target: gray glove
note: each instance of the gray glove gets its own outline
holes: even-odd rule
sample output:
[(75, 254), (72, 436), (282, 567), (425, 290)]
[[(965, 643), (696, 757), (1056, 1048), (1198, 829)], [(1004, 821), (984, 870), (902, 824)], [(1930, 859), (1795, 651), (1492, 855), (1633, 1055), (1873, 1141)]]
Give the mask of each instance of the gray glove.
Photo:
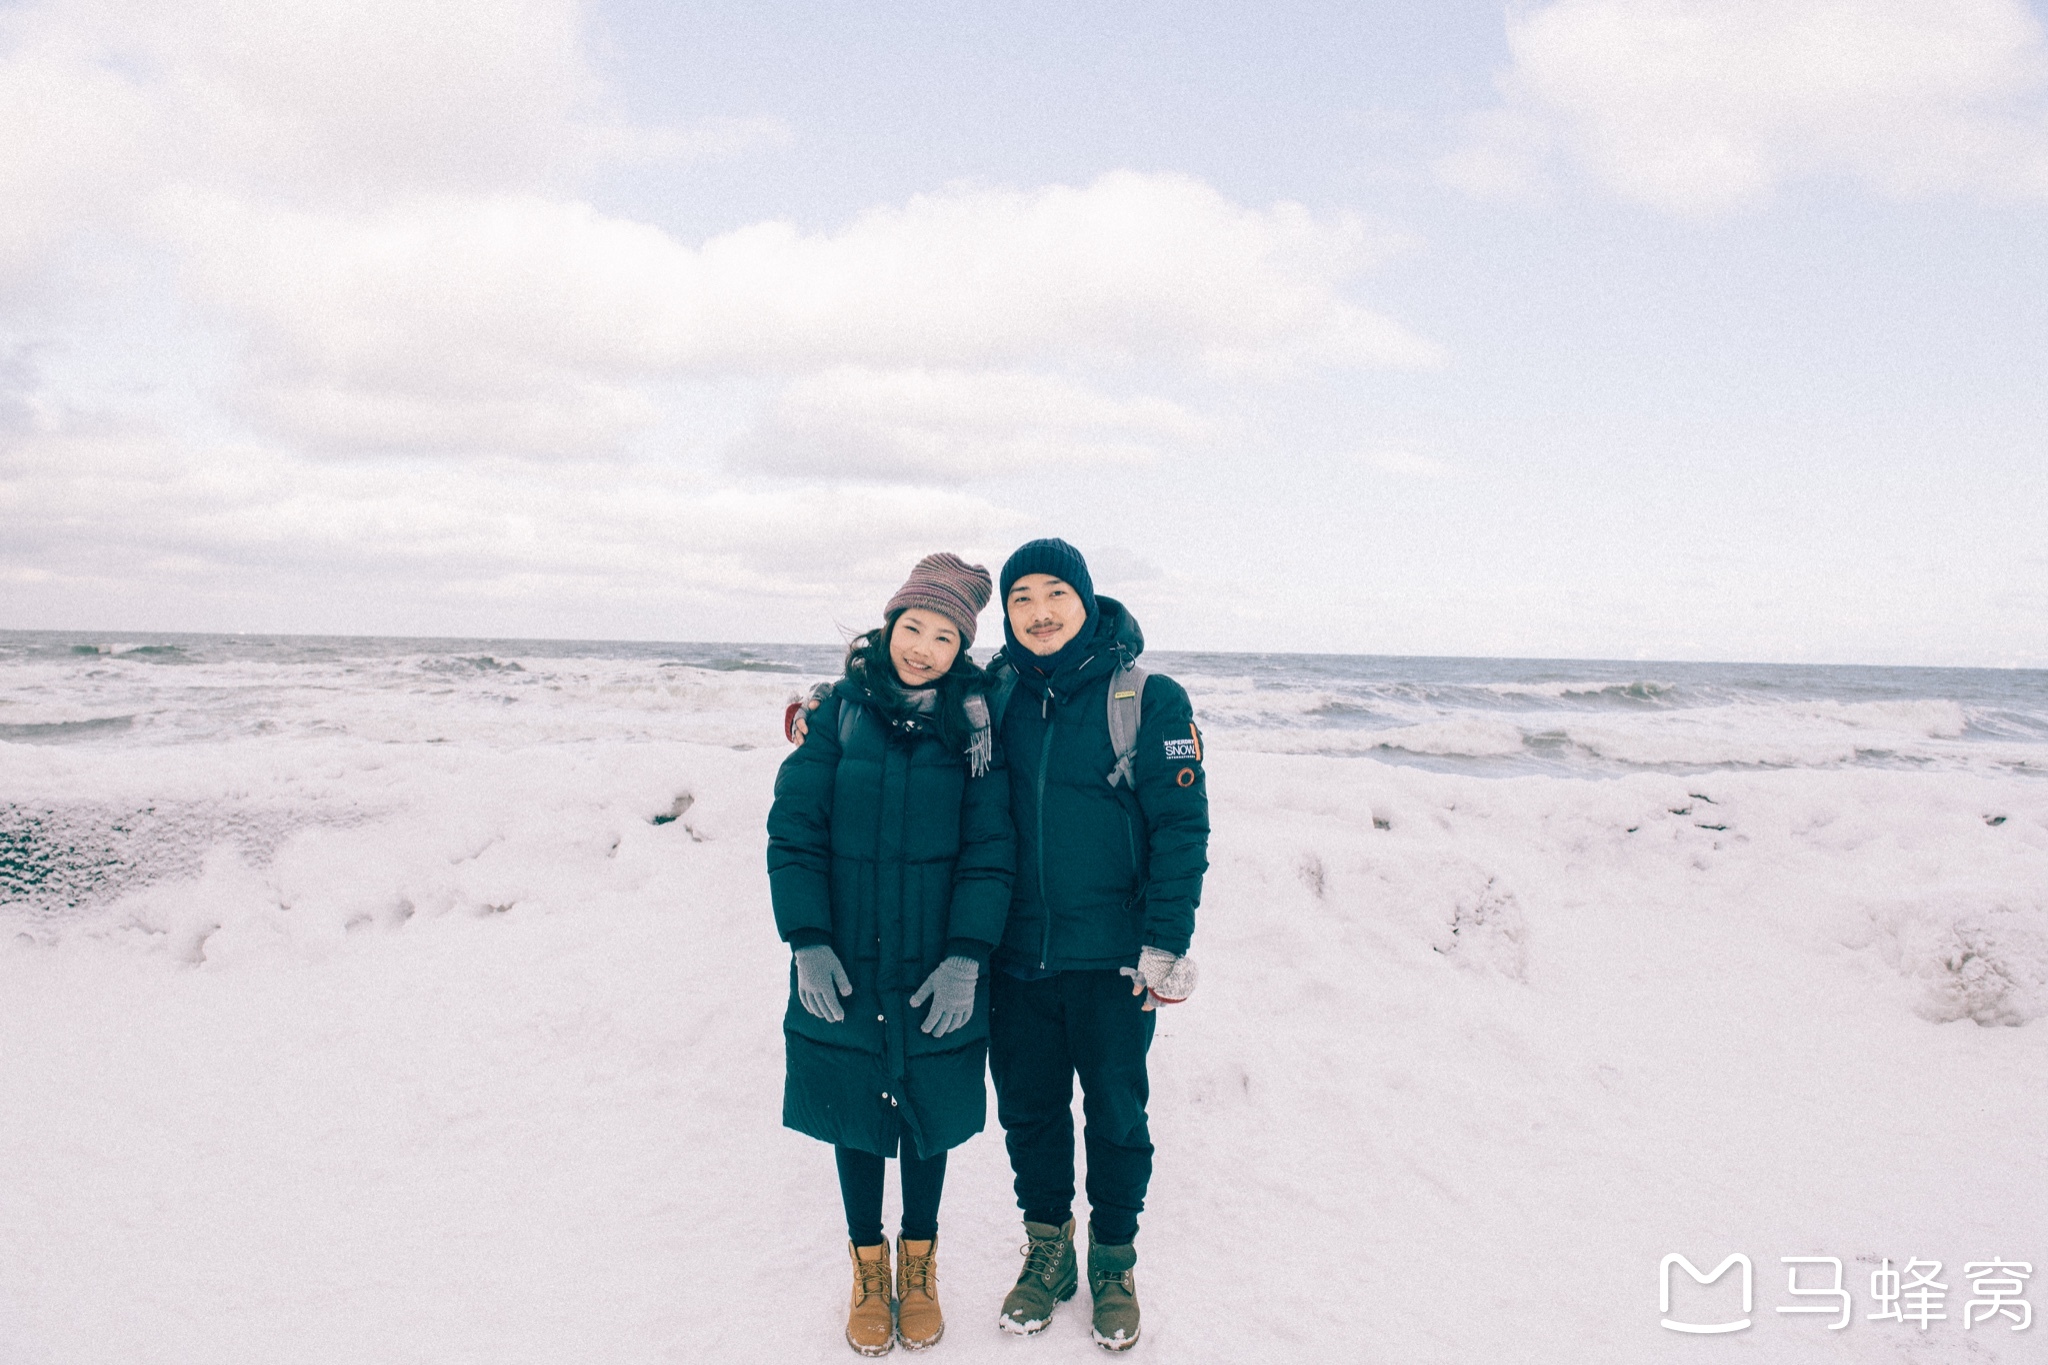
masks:
[(832, 948), (826, 944), (796, 948), (794, 953), (799, 1003), (813, 1016), (832, 1022), (841, 1022), (845, 1015), (837, 997), (851, 995), (853, 989), (849, 978)]
[(1147, 995), (1141, 1010), (1152, 1011), (1159, 1005), (1180, 1003), (1192, 993), (1198, 978), (1196, 965), (1190, 958), (1175, 955), (1149, 945), (1141, 948), (1138, 966), (1121, 968), (1120, 973), (1134, 980), (1133, 995)]
[(932, 1008), (921, 1030), (936, 1039), (965, 1025), (972, 1016), (975, 1004), (975, 990), (979, 967), (974, 958), (952, 956), (947, 958), (929, 975), (908, 1003), (914, 1008), (931, 998)]

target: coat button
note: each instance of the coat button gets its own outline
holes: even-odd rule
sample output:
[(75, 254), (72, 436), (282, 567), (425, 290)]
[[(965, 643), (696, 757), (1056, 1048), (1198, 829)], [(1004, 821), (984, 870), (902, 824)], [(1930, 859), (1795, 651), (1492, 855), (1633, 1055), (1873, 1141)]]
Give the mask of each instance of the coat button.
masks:
[(878, 1022), (886, 1022), (886, 1016), (883, 1014), (878, 1014), (877, 1019)]

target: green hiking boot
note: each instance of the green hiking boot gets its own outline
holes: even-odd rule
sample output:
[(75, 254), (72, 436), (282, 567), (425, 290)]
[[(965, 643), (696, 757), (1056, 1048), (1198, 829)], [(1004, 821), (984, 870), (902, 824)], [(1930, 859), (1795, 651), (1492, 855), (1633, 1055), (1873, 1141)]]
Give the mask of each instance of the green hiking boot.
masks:
[(1136, 1344), (1140, 1331), (1140, 1311), (1135, 1292), (1134, 1268), (1136, 1260), (1135, 1244), (1109, 1245), (1095, 1243), (1091, 1234), (1088, 1256), (1088, 1271), (1093, 1301), (1093, 1340), (1111, 1352), (1127, 1350)]
[(1016, 1284), (1004, 1300), (998, 1324), (1002, 1330), (1019, 1335), (1037, 1333), (1048, 1324), (1058, 1303), (1073, 1297), (1078, 1285), (1077, 1263), (1073, 1245), (1074, 1223), (1071, 1218), (1061, 1227), (1027, 1221), (1024, 1225), (1029, 1241), (1020, 1249), (1026, 1260)]

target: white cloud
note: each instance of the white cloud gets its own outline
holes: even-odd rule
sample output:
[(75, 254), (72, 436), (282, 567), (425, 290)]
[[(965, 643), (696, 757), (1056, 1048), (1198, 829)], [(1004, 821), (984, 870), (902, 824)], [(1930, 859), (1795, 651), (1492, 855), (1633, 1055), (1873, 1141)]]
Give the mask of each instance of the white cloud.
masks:
[[(799, 374), (849, 366), (889, 372), (1151, 359), (1224, 371), (1282, 373), (1305, 366), (1428, 365), (1440, 359), (1436, 347), (1346, 299), (1345, 286), (1389, 246), (1356, 217), (1317, 218), (1295, 204), (1248, 210), (1189, 177), (1117, 172), (1080, 188), (1055, 186), (1029, 192), (962, 186), (863, 214), (837, 233), (805, 234), (786, 222), (757, 223), (690, 247), (654, 227), (538, 196), (410, 198), (370, 217), (255, 205), (228, 196), (184, 194), (165, 199), (165, 229), (180, 245), (192, 294), (251, 332), (255, 365), (252, 411), (292, 417), (286, 429), (319, 445), (410, 445), (436, 432), (408, 396), (423, 393), (516, 416), (552, 392), (566, 402), (505, 437), (498, 449), (601, 445), (631, 426), (615, 386), (680, 375)], [(908, 466), (954, 466), (944, 437), (908, 459)], [(998, 398), (1010, 381), (990, 379), (976, 397)], [(901, 402), (901, 384), (872, 400)]]
[[(937, 545), (998, 557), (1017, 521), (1006, 509), (933, 486), (1021, 465), (1128, 463), (1166, 457), (1205, 442), (1213, 413), (1248, 386), (1328, 370), (1439, 364), (1440, 349), (1355, 298), (1359, 281), (1406, 242), (1359, 215), (1241, 204), (1191, 176), (1115, 171), (1079, 185), (950, 185), (831, 222), (755, 221), (691, 241), (582, 200), (634, 163), (741, 157), (790, 142), (788, 124), (744, 111), (674, 129), (634, 126), (587, 56), (579, 0), (32, 0), (0, 11), (0, 512), (10, 622), (135, 619), (221, 627), (231, 604), (272, 593), (274, 623), (341, 628), (486, 628), (460, 602), (533, 603), (532, 627), (587, 634), (575, 603), (699, 601), (707, 613), (802, 601), (805, 613), (727, 628), (737, 639), (813, 631), (819, 602), (896, 584), (906, 563)], [(702, 474), (734, 431), (733, 475)]]
[[(199, 309), (193, 321), (243, 345), (240, 383), (210, 384), (235, 419), (321, 453), (408, 450), (542, 454), (607, 452), (658, 418), (656, 397), (575, 355), (537, 357), (492, 335), (495, 325), (536, 320), (530, 309), (471, 310), (478, 337), (430, 333), (422, 347), (392, 347), (379, 365), (349, 355), (382, 339), (351, 334), (344, 308), (323, 339), (314, 325), (267, 331), (258, 299), (287, 314), (323, 300), (374, 281), (355, 257), (405, 254), (404, 230), (436, 242), (436, 214), (464, 214), (488, 238), (505, 198), (539, 204), (601, 163), (718, 160), (789, 141), (790, 129), (776, 118), (714, 118), (679, 127), (637, 127), (622, 118), (582, 48), (583, 0), (184, 0), (42, 0), (0, 13), (0, 333), (59, 339), (69, 315), (122, 312), (129, 293), (156, 294), (173, 280)], [(447, 292), (428, 286), (409, 316), (436, 311)], [(406, 223), (394, 204), (433, 204)], [(523, 281), (497, 278), (516, 304)], [(141, 343), (161, 355), (165, 336)]]
[(1379, 472), (1399, 477), (1418, 478), (1440, 478), (1448, 476), (1452, 471), (1451, 467), (1441, 460), (1398, 449), (1390, 449), (1369, 452), (1360, 456), (1360, 462)]
[(740, 464), (770, 471), (856, 478), (950, 478), (1054, 466), (1142, 462), (1153, 457), (1162, 443), (1179, 444), (1203, 439), (1207, 424), (1179, 405), (1156, 397), (1112, 398), (1057, 377), (1040, 374), (913, 370), (879, 372), (846, 367), (797, 380), (784, 390), (761, 426), (734, 449)]
[(1627, 198), (1690, 214), (1726, 210), (1792, 179), (1845, 174), (1893, 197), (1957, 190), (2030, 197), (2048, 194), (2048, 52), (2041, 26), (2022, 0), (1562, 0), (1509, 15), (1511, 66), (1501, 79), (1503, 105), (1474, 117), (1466, 144), (1439, 166), (1447, 180), (1479, 193), (1514, 192), (1540, 183), (1546, 158), (1559, 150)]
[(36, 415), (31, 396), (36, 384), (35, 372), (26, 351), (19, 348), (0, 348), (0, 451), (4, 451), (16, 440), (24, 436), (34, 428)]
[(1268, 379), (1308, 368), (1437, 364), (1439, 348), (1347, 297), (1358, 276), (1404, 243), (1353, 214), (1318, 215), (1293, 202), (1248, 208), (1187, 175), (1111, 172), (1085, 185), (1017, 189), (961, 184), (869, 210), (830, 230), (759, 221), (694, 243), (577, 201), (569, 191), (599, 162), (735, 156), (790, 140), (776, 117), (725, 117), (682, 128), (637, 128), (622, 117), (583, 49), (580, 0), (185, 0), (41, 0), (0, 15), (0, 299), (8, 279), (62, 311), (95, 288), (157, 288), (164, 278), (237, 364), (214, 365), (207, 381), (223, 416), (310, 453), (613, 454), (664, 422), (667, 389), (680, 379), (798, 381), (761, 422), (748, 458), (789, 470), (823, 437), (865, 475), (933, 475), (1018, 460), (1138, 459), (1194, 421), (1157, 399), (1051, 395), (1028, 373), (1138, 367)]
[(979, 498), (940, 490), (897, 487), (747, 487), (650, 465), (551, 470), (520, 461), (323, 463), (300, 461), (263, 446), (198, 445), (142, 427), (122, 433), (35, 435), (0, 455), (0, 508), (14, 531), (0, 547), (0, 577), (36, 590), (8, 608), (11, 620), (84, 620), (98, 602), (124, 602), (197, 628), (219, 628), (222, 610), (264, 584), (270, 592), (316, 586), (326, 599), (300, 611), (360, 630), (461, 626), (467, 611), (510, 594), (526, 600), (512, 605), (564, 621), (630, 599), (640, 607), (693, 603), (781, 612), (778, 629), (816, 635), (819, 602), (883, 598), (914, 560), (940, 542), (989, 554), (1014, 527), (1015, 517)]
[(158, 0), (57, 7), (111, 54), (155, 69), (138, 80), (197, 142), (196, 153), (225, 159), (240, 173), (295, 198), (374, 187), (491, 188), (529, 180), (578, 150), (579, 137), (603, 126), (602, 86), (582, 53), (578, 0), (214, 0), (165, 5)]
[(608, 160), (623, 162), (657, 161), (699, 163), (727, 161), (761, 151), (787, 148), (795, 142), (795, 131), (787, 121), (768, 115), (742, 118), (720, 117), (703, 118), (685, 126), (647, 129), (617, 122), (592, 131), (590, 142)]
[(574, 38), (579, 6), (571, 0), (324, 0), (292, 4), (49, 0), (13, 8), (0, 18), (0, 238), (20, 268), (28, 251), (76, 233), (120, 230), (133, 209), (166, 184), (209, 185), (295, 200), (359, 201), (390, 188), (473, 188), (534, 183), (537, 174), (568, 156), (595, 118), (597, 87)]
[(129, 82), (61, 43), (30, 41), (18, 35), (27, 25), (24, 12), (0, 14), (0, 152), (0, 286), (19, 284), (41, 257), (73, 231), (100, 218), (105, 202), (124, 203), (147, 170), (148, 107)]
[(760, 224), (707, 242), (700, 256), (714, 283), (705, 316), (725, 324), (713, 345), (735, 363), (1001, 364), (1062, 352), (1114, 357), (1175, 355), (1225, 367), (1256, 358), (1270, 364), (1407, 365), (1435, 363), (1437, 348), (1345, 299), (1341, 288), (1397, 244), (1351, 214), (1317, 218), (1299, 204), (1279, 203), (1263, 211), (1236, 205), (1191, 176), (1126, 172), (1105, 174), (1084, 187), (1052, 186), (1026, 191), (964, 185), (914, 197), (902, 207), (870, 210), (838, 233), (805, 235), (786, 222)]
[(404, 452), (546, 456), (604, 456), (622, 447), (630, 437), (659, 423), (664, 409), (642, 388), (562, 377), (507, 375), (504, 382), (461, 389), (443, 385), (419, 390), (395, 375), (392, 387), (363, 387), (316, 378), (286, 377), (252, 385), (240, 396), (240, 411), (264, 430), (310, 453), (350, 455)]
[(77, 238), (147, 231), (146, 216), (163, 190), (343, 212), (371, 212), (395, 195), (542, 193), (576, 181), (596, 165), (623, 160), (711, 160), (788, 142), (789, 127), (774, 117), (724, 117), (680, 127), (636, 127), (618, 110), (583, 50), (583, 0), (238, 0), (45, 0), (0, 12), (0, 280), (38, 265), (38, 254)]

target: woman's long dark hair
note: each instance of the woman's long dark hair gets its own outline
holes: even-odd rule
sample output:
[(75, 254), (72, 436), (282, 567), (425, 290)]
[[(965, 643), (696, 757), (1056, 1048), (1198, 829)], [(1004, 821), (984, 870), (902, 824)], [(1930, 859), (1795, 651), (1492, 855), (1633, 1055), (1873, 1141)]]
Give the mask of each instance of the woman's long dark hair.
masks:
[[(905, 693), (890, 656), (889, 640), (905, 608), (888, 613), (882, 626), (858, 635), (849, 643), (845, 671), (848, 678), (860, 685), (890, 719), (908, 712)], [(970, 693), (987, 690), (989, 674), (971, 658), (964, 641), (949, 671), (935, 682), (939, 701), (933, 717), (941, 740), (950, 751), (964, 752), (973, 737), (973, 726), (964, 712), (964, 700)]]

